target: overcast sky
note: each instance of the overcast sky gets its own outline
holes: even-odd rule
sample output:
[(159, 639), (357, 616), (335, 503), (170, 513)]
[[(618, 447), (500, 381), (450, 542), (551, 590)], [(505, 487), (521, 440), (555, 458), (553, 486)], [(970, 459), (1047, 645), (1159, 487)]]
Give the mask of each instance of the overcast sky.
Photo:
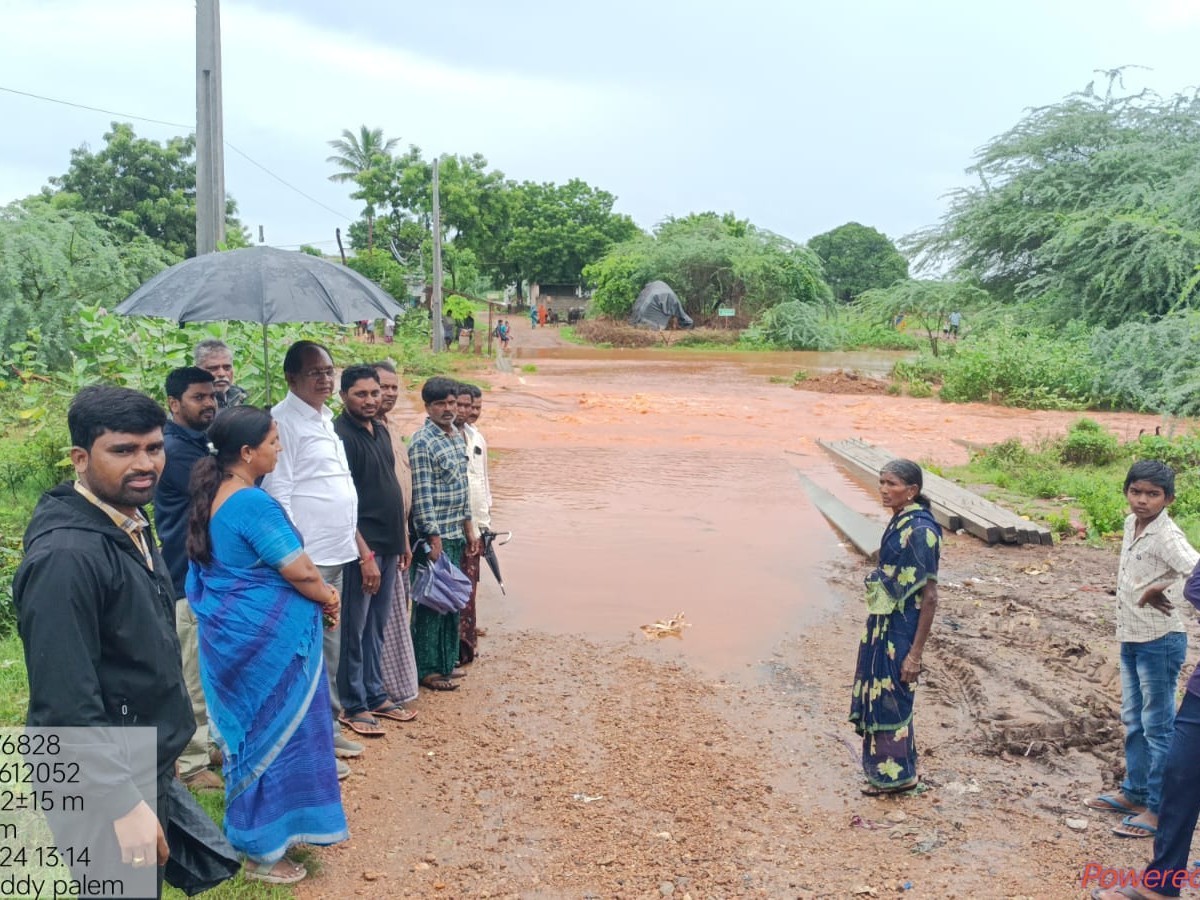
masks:
[[(225, 180), (245, 223), (275, 246), (315, 243), (332, 252), (333, 230), (359, 214), (348, 187), (328, 182), (328, 141), (365, 123), (432, 153), (480, 153), (512, 179), (561, 182), (577, 176), (618, 196), (617, 207), (647, 228), (668, 216), (703, 210), (729, 211), (799, 241), (853, 219), (897, 237), (938, 220), (946, 191), (962, 183), (976, 147), (1015, 124), (1026, 108), (1054, 102), (1092, 80), (1094, 70), (1137, 64), (1126, 85), (1171, 94), (1200, 84), (1195, 58), (1200, 41), (1200, 0), (1016, 0), (976, 3), (947, 0), (824, 2), (805, 0), (614, 0), (576, 4), (561, 0), (445, 0), (434, 4), (373, 0), (342, 4), (313, 0), (222, 0), (225, 140), (316, 201), (303, 197), (227, 147)], [(16, 90), (183, 125), (195, 121), (195, 0), (0, 0), (0, 89), (0, 203), (31, 194), (66, 169), (73, 146), (100, 147), (113, 116), (12, 94)], [(136, 133), (161, 140), (189, 129), (134, 121)]]

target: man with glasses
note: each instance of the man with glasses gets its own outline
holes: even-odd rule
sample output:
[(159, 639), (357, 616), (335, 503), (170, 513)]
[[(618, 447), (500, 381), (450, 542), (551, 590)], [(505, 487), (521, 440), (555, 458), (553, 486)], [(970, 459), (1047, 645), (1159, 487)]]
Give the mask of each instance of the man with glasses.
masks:
[(234, 383), (234, 370), (231, 350), (225, 342), (215, 338), (199, 341), (194, 350), (194, 365), (214, 375), (214, 389), (218, 408), (242, 405), (248, 397), (247, 391)]
[[(278, 500), (304, 539), (305, 550), (329, 584), (342, 591), (342, 570), (345, 565), (360, 560), (364, 591), (378, 590), (380, 574), (376, 561), (357, 532), (358, 500), (342, 442), (334, 428), (334, 417), (325, 403), (333, 393), (335, 370), (328, 349), (315, 342), (300, 340), (287, 349), (283, 365), (289, 393), (272, 410), (282, 448), (274, 471), (265, 476), (262, 487)], [(325, 630), (323, 647), (335, 720), (342, 714), (337, 691), (337, 677), (341, 638), (340, 625)], [(348, 758), (361, 754), (363, 746), (344, 737), (335, 728), (335, 750), (338, 756)], [(339, 760), (339, 778), (349, 774), (349, 768)]]

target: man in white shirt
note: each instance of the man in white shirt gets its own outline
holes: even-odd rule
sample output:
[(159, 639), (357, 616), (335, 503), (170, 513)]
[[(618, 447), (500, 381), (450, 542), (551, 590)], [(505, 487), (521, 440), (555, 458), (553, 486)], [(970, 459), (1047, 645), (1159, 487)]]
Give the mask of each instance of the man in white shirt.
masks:
[[(479, 534), (490, 529), (490, 510), (492, 503), (487, 462), (487, 443), (479, 429), (475, 425), (482, 412), (482, 391), (477, 385), (463, 384), (458, 395), (458, 407), (464, 441), (466, 445), (469, 500), (472, 519)], [(460, 665), (470, 664), (475, 658), (478, 638), (481, 632), (477, 625), (476, 595), (480, 571), (480, 558), (477, 554), (464, 560), (464, 571), (472, 580), (472, 593), (468, 605), (460, 614)]]
[[(328, 349), (312, 341), (298, 341), (287, 350), (283, 365), (289, 392), (272, 410), (282, 447), (275, 470), (264, 478), (262, 488), (278, 500), (303, 538), (304, 548), (325, 579), (340, 592), (342, 588), (342, 569), (347, 564), (361, 559), (364, 586), (379, 584), (380, 572), (357, 532), (357, 495), (341, 441), (333, 427), (333, 413), (324, 405), (334, 390), (335, 369)], [(340, 626), (325, 629), (323, 648), (335, 720), (342, 714), (336, 686), (340, 645)], [(335, 749), (340, 757), (353, 757), (362, 752), (363, 746), (347, 739), (335, 728)], [(349, 774), (344, 764), (339, 764), (339, 775)]]

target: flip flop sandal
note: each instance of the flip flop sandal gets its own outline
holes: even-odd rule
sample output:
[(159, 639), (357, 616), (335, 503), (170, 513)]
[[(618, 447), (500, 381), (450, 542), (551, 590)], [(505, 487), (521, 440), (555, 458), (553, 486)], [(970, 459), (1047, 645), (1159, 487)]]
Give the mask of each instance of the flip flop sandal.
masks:
[(434, 675), (430, 675), (420, 681), (421, 685), (427, 688), (438, 691), (453, 691), (458, 689), (458, 684), (445, 677)]
[(1132, 821), (1135, 817), (1131, 814), (1123, 818), (1121, 824), (1110, 829), (1115, 835), (1128, 838), (1154, 838), (1158, 832), (1156, 827)]
[(414, 720), (417, 716), (417, 712), (406, 709), (403, 705), (393, 703), (388, 703), (378, 708), (372, 710), (372, 715), (385, 718), (399, 722), (406, 722)]
[(1112, 794), (1104, 794), (1085, 801), (1083, 805), (1089, 809), (1113, 813), (1134, 814), (1139, 814), (1142, 810), (1121, 802)]
[(1090, 895), (1095, 900), (1100, 900), (1102, 894), (1114, 890), (1117, 894), (1130, 900), (1150, 900), (1146, 896), (1132, 887), (1125, 887), (1121, 888), (1094, 888)]
[(469, 673), (460, 667), (456, 667), (449, 675), (448, 678), (458, 679), (465, 678)]
[(359, 713), (352, 716), (341, 715), (338, 722), (348, 727), (360, 735), (374, 737), (383, 736), (386, 732), (374, 717), (368, 713)]
[[(308, 873), (306, 868), (289, 860), (283, 859), (269, 866), (262, 866), (247, 860), (243, 868), (244, 879), (284, 885), (297, 883), (307, 877)], [(282, 872), (277, 872), (277, 868), (282, 864), (287, 864)]]

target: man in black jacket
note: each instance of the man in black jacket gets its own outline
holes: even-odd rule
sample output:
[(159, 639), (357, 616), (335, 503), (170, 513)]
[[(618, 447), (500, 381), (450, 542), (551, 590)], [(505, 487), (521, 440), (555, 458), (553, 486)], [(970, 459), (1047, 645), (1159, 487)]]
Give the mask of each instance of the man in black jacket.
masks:
[(188, 562), (185, 545), (190, 504), (189, 485), (191, 469), (197, 461), (208, 454), (210, 446), (206, 433), (217, 412), (214, 374), (197, 367), (183, 367), (171, 371), (166, 378), (165, 388), (171, 419), (164, 427), (165, 465), (154, 495), (155, 523), (162, 546), (162, 552), (174, 586), (176, 631), (181, 645), (184, 678), (197, 724), (196, 731), (179, 760), (179, 777), (196, 790), (217, 790), (225, 787), (220, 776), (208, 768), (211, 761), (207, 710), (199, 671), (197, 622), (184, 593)]
[[(101, 857), (150, 871), (157, 864), (159, 891), (168, 851), (163, 829), (169, 812), (166, 792), (179, 754), (196, 727), (184, 686), (174, 622), (175, 589), (141, 507), (151, 500), (164, 464), (163, 411), (151, 398), (130, 389), (96, 385), (82, 389), (70, 405), (68, 420), (73, 446), (69, 454), (78, 480), (48, 491), (38, 503), (24, 538), (25, 557), (14, 578), (13, 591), (30, 684), (27, 725), (58, 728), (69, 726), (147, 726), (157, 728), (156, 772), (134, 771), (119, 741), (75, 746), (89, 816), (58, 843), (87, 844), (94, 865)], [(144, 798), (157, 787), (157, 810)]]

